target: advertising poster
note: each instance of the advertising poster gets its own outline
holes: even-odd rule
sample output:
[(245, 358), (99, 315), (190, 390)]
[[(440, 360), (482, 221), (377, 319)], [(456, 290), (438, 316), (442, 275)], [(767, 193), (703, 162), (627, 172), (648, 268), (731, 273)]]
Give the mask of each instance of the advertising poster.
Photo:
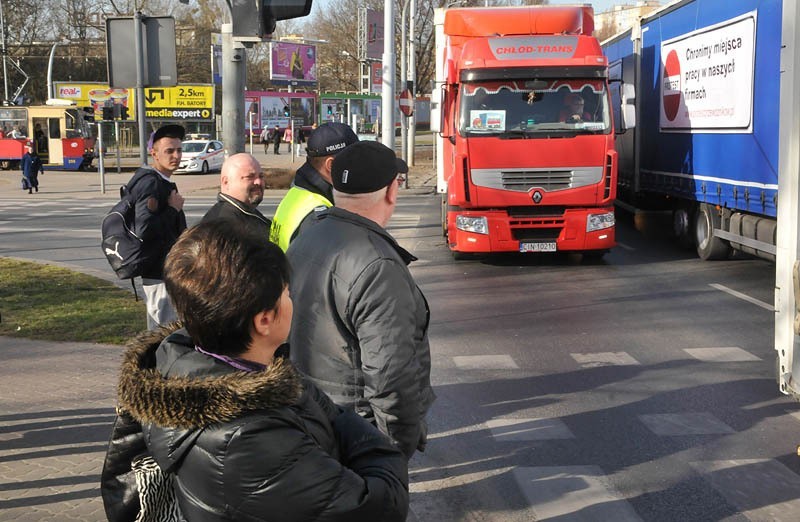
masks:
[(313, 45), (282, 42), (270, 42), (271, 59), (270, 78), (276, 84), (313, 85), (317, 82), (316, 63), (316, 49)]
[(254, 130), (259, 131), (264, 128), (274, 128), (276, 124), (281, 128), (286, 128), (290, 123), (290, 117), (285, 115), (287, 107), (296, 126), (310, 127), (314, 121), (314, 93), (276, 93), (263, 91), (256, 93), (251, 92), (246, 98), (246, 110), (260, 110), (260, 121), (254, 118)]
[(371, 78), (370, 82), (371, 88), (371, 93), (376, 94), (382, 94), (382, 62), (374, 62), (370, 64), (370, 72)]
[(112, 107), (117, 104), (128, 108), (128, 121), (135, 121), (134, 89), (110, 88), (108, 84), (98, 83), (54, 82), (55, 94), (56, 98), (74, 101), (77, 107), (94, 109), (94, 121), (102, 121), (102, 107)]
[(382, 56), (384, 44), (383, 15), (383, 11), (379, 11), (372, 9), (367, 9), (367, 59), (381, 60)]
[(756, 14), (753, 12), (664, 42), (661, 47), (660, 106), (660, 126), (662, 131), (687, 132), (699, 131), (708, 132), (733, 132), (752, 131), (754, 61)]

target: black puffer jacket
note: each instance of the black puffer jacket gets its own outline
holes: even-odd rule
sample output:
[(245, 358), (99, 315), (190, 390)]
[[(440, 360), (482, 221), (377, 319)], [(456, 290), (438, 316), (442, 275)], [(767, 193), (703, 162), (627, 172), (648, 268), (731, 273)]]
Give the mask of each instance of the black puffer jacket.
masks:
[(162, 340), (158, 336), (143, 337), (128, 350), (123, 363), (118, 390), (120, 406), (142, 423), (145, 439), (150, 452), (163, 470), (177, 474), (176, 490), (184, 516), (192, 522), (210, 520), (263, 521), (405, 521), (408, 503), (406, 458), (388, 439), (352, 412), (343, 413), (299, 374), (288, 360), (279, 358), (263, 372), (242, 372), (197, 351), (184, 329)]

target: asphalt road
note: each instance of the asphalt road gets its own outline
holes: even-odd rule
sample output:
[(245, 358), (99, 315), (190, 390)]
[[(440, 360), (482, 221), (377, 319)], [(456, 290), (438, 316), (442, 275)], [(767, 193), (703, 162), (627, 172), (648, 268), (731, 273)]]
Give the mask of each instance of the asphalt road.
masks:
[[(794, 450), (800, 439), (800, 410), (796, 403), (780, 394), (774, 377), (773, 312), (774, 265), (760, 260), (744, 258), (705, 263), (660, 238), (641, 235), (621, 216), (617, 236), (620, 245), (600, 262), (588, 264), (571, 255), (495, 256), (480, 260), (454, 262), (441, 237), (438, 196), (416, 192), (403, 195), (388, 229), (419, 258), (412, 270), (430, 303), (434, 385), (438, 398), (429, 416), (429, 450), (412, 458), (412, 510), (419, 521), (639, 520), (676, 521), (800, 520), (800, 464)], [(0, 255), (54, 261), (111, 279), (113, 275), (99, 254), (99, 222), (112, 199), (58, 197), (36, 201), (1, 193), (0, 202)], [(199, 191), (186, 201), (189, 221), (196, 222), (213, 202), (213, 191)], [(265, 215), (272, 214), (281, 194), (269, 194), (262, 205)], [(13, 415), (13, 400), (0, 398), (3, 415)]]

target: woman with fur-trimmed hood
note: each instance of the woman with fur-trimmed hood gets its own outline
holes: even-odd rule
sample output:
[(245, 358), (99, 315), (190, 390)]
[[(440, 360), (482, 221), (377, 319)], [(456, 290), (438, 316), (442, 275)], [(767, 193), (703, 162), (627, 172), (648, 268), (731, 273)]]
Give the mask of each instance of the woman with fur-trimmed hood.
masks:
[(342, 411), (276, 352), (287, 339), (293, 311), (288, 289), (288, 264), (280, 248), (218, 220), (202, 223), (183, 234), (167, 257), (164, 272), (166, 287), (186, 328), (149, 334), (134, 341), (125, 356), (119, 380), (119, 407), (141, 423), (148, 450), (163, 471), (175, 475), (175, 492), (183, 515), (188, 521), (223, 520), (250, 521), (405, 521), (408, 505), (407, 459), (390, 440), (352, 411)]

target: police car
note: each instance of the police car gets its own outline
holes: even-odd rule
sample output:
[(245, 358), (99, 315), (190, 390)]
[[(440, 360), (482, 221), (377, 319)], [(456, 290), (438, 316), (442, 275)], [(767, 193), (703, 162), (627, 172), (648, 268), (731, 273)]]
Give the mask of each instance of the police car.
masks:
[(187, 140), (182, 142), (182, 157), (177, 173), (184, 173), (197, 172), (205, 174), (215, 170), (221, 169), (225, 156), (225, 151), (223, 145), (220, 141), (212, 140)]

